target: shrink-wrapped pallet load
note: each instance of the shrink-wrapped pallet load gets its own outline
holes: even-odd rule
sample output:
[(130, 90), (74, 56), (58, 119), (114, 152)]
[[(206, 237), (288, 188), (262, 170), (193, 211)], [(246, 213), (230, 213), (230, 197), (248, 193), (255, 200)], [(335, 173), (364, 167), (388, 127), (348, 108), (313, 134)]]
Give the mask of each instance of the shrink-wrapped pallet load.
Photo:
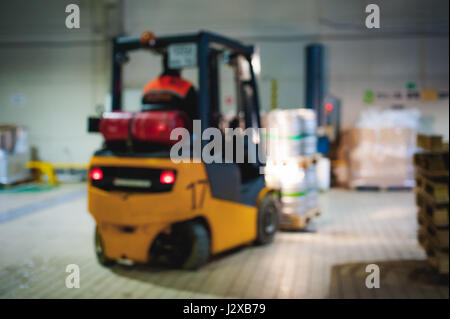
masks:
[(349, 133), (349, 187), (354, 188), (377, 188), (381, 189), (398, 188), (410, 188), (414, 186), (414, 167), (411, 159), (416, 149), (416, 134), (419, 122), (420, 113), (415, 109), (399, 110), (385, 110), (371, 109), (361, 113), (360, 118), (353, 129)]
[(281, 223), (282, 228), (291, 228), (300, 229), (305, 227), (311, 218), (318, 213), (316, 163), (317, 155), (316, 118), (313, 110), (307, 109), (292, 109), (288, 110), (274, 110), (267, 114), (266, 135), (267, 163), (265, 171), (266, 185), (279, 189), (281, 193), (282, 212)]
[(30, 177), (30, 171), (27, 167), (27, 162), (31, 161), (31, 154), (28, 142), (27, 134), (26, 130), (20, 127), (12, 125), (0, 125), (0, 185), (10, 185), (28, 180)]

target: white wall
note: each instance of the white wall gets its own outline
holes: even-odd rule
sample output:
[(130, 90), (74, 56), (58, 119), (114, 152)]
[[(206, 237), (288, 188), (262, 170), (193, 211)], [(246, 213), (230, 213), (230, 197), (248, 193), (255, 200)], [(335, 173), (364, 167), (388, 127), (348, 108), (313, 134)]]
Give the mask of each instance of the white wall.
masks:
[[(65, 6), (74, 1), (44, 1), (48, 4), (44, 7), (42, 1), (25, 1), (0, 2), (0, 123), (11, 123), (24, 126), (28, 129), (31, 145), (37, 148), (40, 159), (50, 161), (77, 162), (87, 162), (94, 149), (98, 148), (101, 142), (100, 136), (87, 134), (87, 116), (95, 114), (95, 105), (104, 102), (109, 85), (109, 65), (105, 57), (109, 53), (107, 42), (103, 40), (104, 17), (102, 9), (96, 1), (79, 1), (81, 12), (81, 29), (69, 29), (65, 28)], [(21, 97), (17, 102), (17, 96)]]
[[(139, 36), (143, 30), (152, 30), (157, 35), (210, 30), (259, 45), (262, 65), (260, 81), (260, 95), (263, 107), (267, 109), (270, 104), (270, 82), (273, 77), (278, 80), (280, 105), (284, 107), (296, 107), (304, 104), (304, 47), (311, 42), (322, 42), (327, 48), (328, 87), (331, 93), (342, 99), (342, 116), (344, 129), (352, 125), (361, 109), (365, 107), (362, 102), (365, 89), (395, 91), (404, 88), (407, 82), (415, 82), (420, 87), (447, 89), (449, 84), (448, 0), (385, 0), (375, 1), (381, 8), (382, 31), (368, 31), (363, 26), (365, 5), (374, 1), (348, 0), (343, 1), (291, 0), (189, 0), (124, 0), (123, 22), (126, 35)], [(38, 148), (43, 160), (85, 162), (101, 142), (100, 136), (86, 134), (86, 117), (95, 114), (95, 105), (104, 104), (109, 87), (109, 73), (110, 53), (107, 38), (121, 31), (120, 1), (107, 0), (75, 1), (46, 0), (44, 6), (42, 1), (0, 1), (0, 121), (25, 125), (30, 131), (31, 143)], [(126, 69), (125, 83), (132, 101), (145, 83), (159, 72), (148, 59), (148, 54), (139, 53)], [(408, 106), (415, 106), (435, 118), (434, 128), (437, 132), (448, 135), (448, 100), (436, 102), (418, 103), (404, 102)], [(81, 30), (67, 30), (64, 25), (66, 15), (64, 8), (67, 3), (78, 3), (81, 7)], [(227, 85), (224, 90), (228, 92), (233, 88), (230, 81), (222, 81)], [(26, 98), (23, 104), (15, 104), (18, 95)]]
[[(389, 93), (401, 91), (405, 94), (406, 83), (411, 82), (416, 83), (419, 88), (430, 88), (444, 90), (448, 90), (449, 79), (448, 74), (448, 62), (449, 50), (448, 39), (438, 37), (434, 38), (418, 38), (413, 37), (406, 39), (391, 39), (344, 41), (328, 41), (324, 43), (329, 51), (329, 91), (342, 99), (342, 122), (344, 128), (351, 127), (357, 118), (360, 110), (372, 107), (363, 104), (364, 91), (369, 89)], [(389, 107), (394, 104), (401, 104), (407, 107), (418, 108), (424, 116), (433, 116), (435, 132), (445, 135), (448, 139), (448, 126), (449, 102), (448, 98), (444, 100), (425, 101), (406, 99), (376, 99), (375, 105), (383, 107)], [(422, 57), (421, 50), (425, 51)], [(425, 73), (421, 72), (424, 67)]]

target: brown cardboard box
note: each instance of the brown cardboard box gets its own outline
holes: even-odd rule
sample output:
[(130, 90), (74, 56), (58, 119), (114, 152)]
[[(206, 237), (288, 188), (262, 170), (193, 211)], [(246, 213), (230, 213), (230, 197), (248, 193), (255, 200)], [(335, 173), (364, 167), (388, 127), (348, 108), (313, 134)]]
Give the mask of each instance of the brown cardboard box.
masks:
[(410, 128), (402, 127), (396, 128), (379, 128), (379, 143), (385, 144), (404, 145), (415, 145), (416, 137), (416, 132)]
[(349, 130), (349, 144), (351, 148), (356, 146), (362, 143), (375, 143), (377, 139), (377, 134), (376, 130), (367, 128), (354, 128)]
[(381, 187), (412, 187), (414, 184), (414, 171), (413, 167), (412, 156), (415, 146), (415, 138), (416, 132), (408, 128), (394, 128), (388, 128), (372, 129), (366, 128), (362, 129), (358, 128), (352, 129), (350, 133), (351, 138), (348, 157), (349, 163), (349, 183), (350, 187), (374, 186)]

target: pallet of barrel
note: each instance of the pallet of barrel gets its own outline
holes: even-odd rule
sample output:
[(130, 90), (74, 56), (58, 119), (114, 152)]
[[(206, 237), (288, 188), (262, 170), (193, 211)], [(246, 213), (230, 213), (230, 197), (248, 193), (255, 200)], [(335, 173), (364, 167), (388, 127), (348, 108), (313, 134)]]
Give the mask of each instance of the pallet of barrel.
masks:
[(436, 136), (418, 135), (417, 143), (421, 150), (414, 155), (414, 162), (416, 170), (416, 202), (419, 208), (418, 217), (419, 228), (418, 233), (419, 244), (425, 249), (429, 262), (442, 274), (448, 275), (449, 271), (449, 215), (448, 211), (449, 203), (448, 188), (449, 170), (448, 153), (449, 155), (448, 143), (442, 143), (442, 136)]
[(271, 111), (267, 117), (268, 131), (266, 135), (267, 162), (265, 176), (267, 185), (280, 190), (282, 206), (280, 220), (280, 229), (304, 229), (311, 219), (318, 214), (317, 187), (316, 164), (316, 146), (317, 142), (316, 133), (316, 121), (314, 111), (307, 109), (291, 109), (289, 110), (279, 110)]
[(266, 150), (268, 158), (281, 160), (290, 158), (316, 154), (317, 150), (317, 144), (315, 111), (308, 109), (298, 109), (280, 110), (278, 109), (267, 113), (267, 130), (265, 135), (266, 139)]

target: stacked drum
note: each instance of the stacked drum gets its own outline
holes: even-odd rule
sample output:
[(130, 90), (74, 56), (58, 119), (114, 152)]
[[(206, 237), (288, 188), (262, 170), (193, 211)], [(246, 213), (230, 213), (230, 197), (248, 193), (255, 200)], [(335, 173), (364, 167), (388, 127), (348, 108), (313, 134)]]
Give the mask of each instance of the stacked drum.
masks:
[(316, 120), (314, 111), (307, 109), (293, 109), (289, 110), (275, 110), (270, 112), (267, 117), (267, 121), (268, 125), (266, 134), (267, 140), (267, 156), (273, 159), (285, 159), (307, 155), (312, 155), (316, 153), (316, 146), (317, 142), (316, 133)]
[(281, 190), (282, 213), (281, 220), (281, 226), (300, 229), (305, 227), (308, 221), (318, 212), (316, 163), (316, 146), (317, 142), (316, 131), (316, 119), (314, 111), (310, 109), (290, 109), (288, 110), (275, 110), (270, 112), (267, 117), (266, 137), (265, 142), (267, 154), (267, 161), (265, 173), (266, 185)]

